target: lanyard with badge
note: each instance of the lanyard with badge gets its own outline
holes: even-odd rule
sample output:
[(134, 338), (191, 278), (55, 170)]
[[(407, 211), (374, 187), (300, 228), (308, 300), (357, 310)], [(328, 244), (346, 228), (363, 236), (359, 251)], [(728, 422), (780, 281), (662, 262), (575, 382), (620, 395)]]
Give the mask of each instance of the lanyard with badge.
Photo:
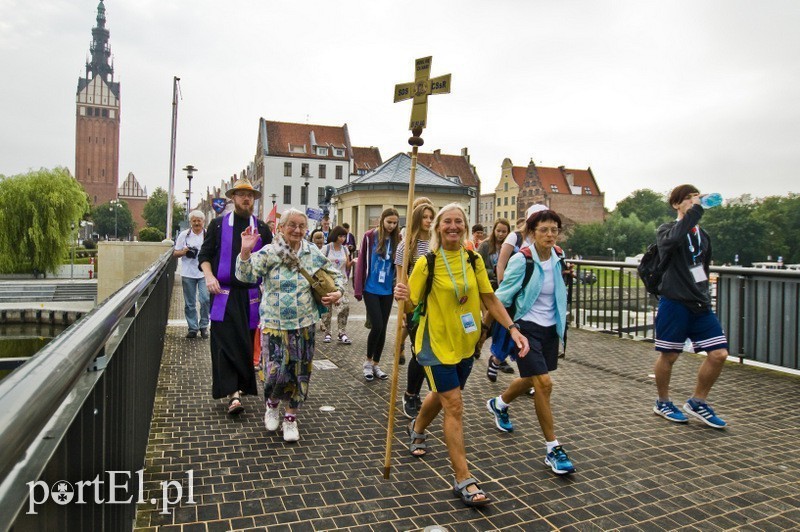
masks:
[[(466, 262), (463, 248), (459, 250), (462, 266), (462, 273), (464, 281), (464, 293), (461, 295), (455, 278), (450, 267), (449, 262), (442, 249), (440, 249), (441, 255), (454, 289), (455, 297), (462, 311), (463, 311), (463, 306), (468, 300), (468, 283), (466, 267)], [(471, 312), (462, 312), (460, 316), (461, 322), (465, 333), (469, 333), (477, 331), (477, 326), (474, 318)]]
[(699, 227), (695, 226), (693, 229), (697, 236), (697, 251), (695, 254), (695, 248), (691, 238), (691, 234), (687, 232), (687, 236), (689, 251), (692, 256), (693, 265), (689, 269), (696, 283), (700, 283), (708, 280), (707, 276), (702, 263), (697, 264), (697, 258), (702, 254), (701, 235)]
[[(391, 256), (391, 240), (387, 238), (386, 251), (385, 256), (377, 255), (380, 262), (379, 266), (380, 270), (378, 273), (378, 280), (379, 284), (384, 284), (386, 281), (386, 277), (387, 271), (386, 264), (389, 260)], [(389, 264), (389, 268), (391, 268), (391, 264)]]

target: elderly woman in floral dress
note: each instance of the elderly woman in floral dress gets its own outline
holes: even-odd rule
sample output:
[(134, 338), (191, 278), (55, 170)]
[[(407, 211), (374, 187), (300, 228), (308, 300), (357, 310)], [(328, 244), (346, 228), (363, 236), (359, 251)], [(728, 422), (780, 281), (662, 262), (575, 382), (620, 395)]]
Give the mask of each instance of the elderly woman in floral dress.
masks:
[(307, 396), (315, 344), (315, 325), (320, 319), (321, 308), (315, 303), (310, 285), (300, 273), (301, 268), (312, 275), (321, 268), (332, 276), (338, 289), (322, 298), (322, 304), (329, 306), (337, 302), (344, 292), (345, 279), (315, 245), (303, 239), (309, 222), (306, 215), (296, 209), (288, 209), (280, 219), (275, 240), (255, 253), (251, 253), (258, 235), (249, 228), (242, 233), (242, 247), (236, 263), (236, 277), (243, 282), (255, 282), (256, 277), (263, 277), (263, 294), (259, 309), (262, 338), (262, 359), (266, 364), (265, 397), (266, 403), (265, 426), (268, 431), (276, 431), (281, 424), (279, 408), (281, 400), (286, 403), (282, 426), (284, 440), (288, 442), (300, 440), (297, 422), (298, 409)]

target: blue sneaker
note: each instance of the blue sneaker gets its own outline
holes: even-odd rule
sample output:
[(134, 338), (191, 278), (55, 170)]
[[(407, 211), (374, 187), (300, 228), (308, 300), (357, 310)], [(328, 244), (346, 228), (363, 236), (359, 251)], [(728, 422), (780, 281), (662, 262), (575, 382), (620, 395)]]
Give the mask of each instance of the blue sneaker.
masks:
[(569, 474), (575, 472), (575, 468), (561, 445), (554, 447), (551, 451), (547, 453), (544, 462), (546, 465), (550, 466), (552, 470), (555, 474), (562, 475)]
[(487, 409), (494, 417), (496, 426), (500, 431), (507, 432), (513, 432), (513, 426), (509, 419), (508, 412), (508, 407), (502, 410), (496, 409), (496, 398), (492, 398), (487, 401)]
[(663, 402), (656, 400), (655, 406), (653, 408), (654, 413), (668, 420), (678, 423), (687, 423), (688, 419), (686, 415), (677, 408), (671, 401)]
[(702, 421), (709, 426), (721, 429), (726, 427), (727, 423), (716, 415), (713, 409), (707, 403), (703, 403), (690, 399), (685, 404), (683, 407), (684, 411), (696, 418)]

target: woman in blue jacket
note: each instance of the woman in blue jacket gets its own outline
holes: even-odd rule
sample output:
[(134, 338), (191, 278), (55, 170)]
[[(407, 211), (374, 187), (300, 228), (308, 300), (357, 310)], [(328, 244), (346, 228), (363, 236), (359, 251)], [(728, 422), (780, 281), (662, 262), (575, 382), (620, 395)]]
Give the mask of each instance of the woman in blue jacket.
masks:
[[(552, 382), (549, 373), (557, 369), (559, 342), (563, 339), (566, 323), (566, 287), (562, 274), (562, 262), (554, 249), (562, 224), (559, 215), (551, 210), (540, 210), (528, 218), (526, 225), (526, 251), (511, 256), (496, 295), (507, 308), (514, 302), (517, 309), (515, 321), (529, 342), (530, 350), (525, 357), (515, 357), (520, 374), (500, 396), (487, 400), (487, 408), (494, 418), (496, 427), (503, 432), (510, 432), (514, 430), (508, 415), (508, 405), (519, 395), (526, 394), (532, 386), (536, 391), (534, 398), (536, 415), (544, 435), (546, 444), (545, 464), (551, 467), (553, 472), (560, 475), (572, 473), (575, 469), (566, 452), (556, 438), (550, 400), (552, 389)], [(523, 286), (528, 256), (533, 260), (533, 271), (527, 283)]]

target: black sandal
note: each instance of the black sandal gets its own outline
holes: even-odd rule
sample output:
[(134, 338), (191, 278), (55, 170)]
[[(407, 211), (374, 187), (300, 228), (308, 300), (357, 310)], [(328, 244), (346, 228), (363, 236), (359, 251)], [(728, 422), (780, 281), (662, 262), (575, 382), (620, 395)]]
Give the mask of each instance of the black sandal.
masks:
[[(412, 420), (407, 428), (407, 433), (410, 439), (409, 442), (409, 450), (412, 456), (420, 458), (427, 454), (427, 445), (425, 441), (427, 437), (426, 433), (419, 434), (414, 431), (415, 420)], [(414, 452), (420, 450), (424, 451), (419, 455)], [(414, 441), (418, 439), (423, 441), (418, 444)]]
[[(470, 486), (474, 485), (479, 488), (477, 480), (471, 477), (459, 483), (454, 480), (453, 493), (456, 498), (460, 498), (463, 504), (469, 507), (477, 507), (485, 505), (492, 501), (481, 488), (474, 492), (470, 492), (466, 489)], [(476, 495), (483, 495), (484, 499), (475, 500)]]
[(229, 400), (228, 413), (230, 415), (237, 415), (243, 412), (244, 408), (239, 397), (234, 397)]

